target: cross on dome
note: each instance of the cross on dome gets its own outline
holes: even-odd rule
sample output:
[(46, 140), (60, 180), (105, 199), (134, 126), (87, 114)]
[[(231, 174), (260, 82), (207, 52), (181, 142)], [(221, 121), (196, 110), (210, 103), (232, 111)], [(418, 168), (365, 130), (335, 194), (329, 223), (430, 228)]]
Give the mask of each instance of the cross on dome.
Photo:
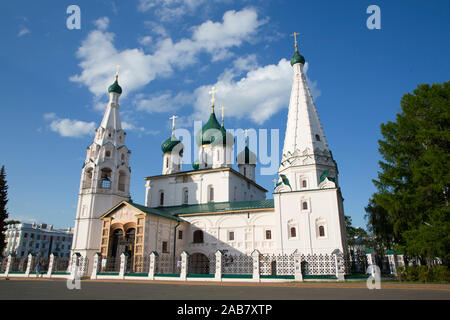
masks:
[(172, 117), (168, 118), (172, 120), (172, 133), (174, 132), (175, 126), (175, 119), (179, 117), (175, 115), (172, 115)]
[(216, 90), (214, 86), (213, 86), (209, 92), (209, 93), (211, 96), (211, 105), (214, 112), (215, 95), (216, 91)]
[(293, 36), (294, 36), (295, 44), (295, 49), (298, 50), (298, 48), (296, 36), (299, 35), (300, 35), (300, 33), (294, 32), (294, 33), (290, 35)]

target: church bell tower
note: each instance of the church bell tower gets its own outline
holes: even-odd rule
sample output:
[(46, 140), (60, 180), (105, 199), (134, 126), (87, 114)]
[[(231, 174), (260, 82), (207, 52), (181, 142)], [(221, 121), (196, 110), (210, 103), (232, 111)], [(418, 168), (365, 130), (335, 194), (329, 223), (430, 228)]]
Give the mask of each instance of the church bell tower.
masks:
[(100, 126), (96, 131), (94, 141), (88, 146), (85, 161), (82, 169), (72, 248), (72, 253), (78, 253), (92, 261), (93, 255), (100, 250), (100, 235), (102, 228), (100, 217), (119, 202), (125, 200), (131, 200), (129, 191), (131, 170), (129, 164), (130, 152), (125, 144), (126, 134), (122, 129), (119, 114), (119, 100), (122, 90), (118, 83), (118, 78), (116, 74), (116, 80), (108, 89), (110, 99)]

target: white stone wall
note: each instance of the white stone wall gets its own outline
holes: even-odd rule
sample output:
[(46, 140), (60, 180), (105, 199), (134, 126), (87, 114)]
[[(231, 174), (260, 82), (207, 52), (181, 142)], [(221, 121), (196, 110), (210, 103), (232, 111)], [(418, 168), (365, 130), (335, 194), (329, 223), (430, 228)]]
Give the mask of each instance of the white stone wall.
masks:
[[(187, 188), (189, 196), (189, 200), (188, 204), (198, 204), (210, 202), (209, 188), (214, 187), (214, 202), (224, 202), (250, 200), (261, 200), (265, 199), (265, 192), (240, 176), (231, 171), (217, 171), (213, 172), (209, 172), (185, 175), (176, 176), (162, 177), (155, 178), (147, 182), (146, 187), (146, 206), (152, 207), (156, 207), (160, 206), (161, 192), (164, 192), (164, 206), (176, 206), (183, 205), (184, 189)], [(235, 200), (234, 194), (237, 194), (237, 199)]]

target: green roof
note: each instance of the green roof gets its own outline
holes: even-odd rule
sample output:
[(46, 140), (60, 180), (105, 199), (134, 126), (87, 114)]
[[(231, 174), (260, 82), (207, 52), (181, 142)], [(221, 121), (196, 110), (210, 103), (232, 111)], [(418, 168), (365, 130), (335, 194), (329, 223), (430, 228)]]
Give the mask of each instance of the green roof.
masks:
[(274, 201), (272, 198), (267, 200), (246, 201), (224, 202), (188, 205), (159, 207), (151, 208), (131, 202), (125, 202), (130, 205), (148, 214), (159, 216), (174, 220), (180, 221), (183, 215), (198, 214), (207, 214), (218, 213), (216, 214), (236, 213), (255, 210), (268, 209), (274, 209)]
[(237, 163), (240, 164), (256, 164), (257, 160), (257, 158), (255, 154), (249, 150), (248, 146), (245, 146), (245, 149), (238, 154), (237, 159)]
[[(174, 147), (181, 143), (181, 141), (179, 141), (172, 133), (172, 136), (167, 139), (163, 142), (161, 146), (161, 151), (162, 149), (163, 153), (171, 153)], [(182, 151), (183, 145), (182, 147), (181, 145), (180, 154)]]
[(119, 86), (117, 78), (116, 78), (115, 82), (108, 88), (108, 91), (109, 93), (114, 92), (120, 94), (122, 93), (122, 88)]
[(296, 50), (293, 57), (292, 56), (291, 62), (291, 66), (292, 66), (297, 63), (305, 64), (305, 60), (303, 56), (299, 54), (298, 50)]
[(216, 117), (214, 112), (212, 112), (208, 120), (201, 130), (198, 131), (195, 138), (197, 145), (212, 144), (214, 145), (214, 140), (216, 143), (221, 142), (225, 145), (227, 144), (227, 139), (234, 142), (234, 137), (229, 133), (225, 129), (225, 128), (220, 125)]

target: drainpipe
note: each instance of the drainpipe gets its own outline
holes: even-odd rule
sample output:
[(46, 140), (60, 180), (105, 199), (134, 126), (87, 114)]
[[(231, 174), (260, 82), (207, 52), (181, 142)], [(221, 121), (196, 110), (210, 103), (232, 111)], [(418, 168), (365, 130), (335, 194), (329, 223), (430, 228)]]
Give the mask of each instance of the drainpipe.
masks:
[(175, 268), (176, 264), (175, 266), (176, 260), (175, 262), (176, 250), (176, 246), (177, 232), (176, 234), (177, 228), (180, 224), (179, 220), (174, 228), (174, 235), (173, 252), (173, 273), (175, 273)]

